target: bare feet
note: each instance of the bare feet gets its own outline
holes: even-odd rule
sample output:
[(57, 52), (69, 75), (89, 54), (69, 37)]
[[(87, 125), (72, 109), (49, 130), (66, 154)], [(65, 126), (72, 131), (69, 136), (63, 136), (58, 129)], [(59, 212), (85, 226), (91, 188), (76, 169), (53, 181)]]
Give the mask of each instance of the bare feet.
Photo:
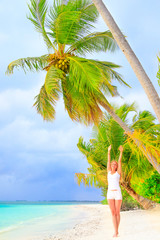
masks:
[(119, 233), (114, 233), (113, 237), (119, 237)]

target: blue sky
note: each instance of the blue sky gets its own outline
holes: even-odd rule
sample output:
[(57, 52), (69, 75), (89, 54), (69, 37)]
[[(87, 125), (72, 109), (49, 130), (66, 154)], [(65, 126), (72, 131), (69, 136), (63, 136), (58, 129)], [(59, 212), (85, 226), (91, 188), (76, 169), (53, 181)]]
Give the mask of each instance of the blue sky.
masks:
[[(80, 187), (76, 184), (74, 177), (74, 173), (79, 172), (87, 172), (88, 165), (86, 160), (79, 152), (76, 145), (80, 136), (83, 136), (85, 140), (88, 140), (91, 134), (91, 127), (86, 127), (77, 123), (73, 123), (69, 118), (64, 108), (62, 98), (56, 108), (56, 120), (52, 123), (45, 123), (32, 106), (34, 101), (34, 97), (39, 91), (41, 85), (43, 84), (45, 73), (28, 73), (26, 76), (23, 71), (19, 71), (15, 70), (14, 74), (9, 77), (5, 75), (5, 71), (8, 64), (14, 60), (23, 57), (39, 56), (47, 53), (43, 40), (26, 17), (28, 10), (26, 1), (18, 0), (13, 1), (7, 0), (0, 0), (0, 50), (1, 54), (0, 61), (0, 200), (77, 200), (103, 200), (100, 189)], [(156, 78), (156, 74), (158, 67), (157, 56), (160, 49), (160, 34), (159, 30), (160, 14), (159, 16), (160, 2), (156, 0), (152, 2), (148, 0), (144, 2), (136, 0), (123, 0), (119, 1), (115, 0), (105, 0), (104, 2), (108, 7), (120, 28), (127, 37), (130, 44), (137, 55), (158, 92), (160, 91)], [(119, 104), (125, 102), (131, 102), (136, 101), (140, 110), (148, 109), (153, 113), (152, 108), (141, 86), (124, 56), (120, 50), (114, 54), (104, 53), (94, 54), (86, 57), (91, 57), (95, 59), (112, 61), (124, 67), (119, 70), (124, 79), (132, 86), (132, 90), (118, 85), (119, 91), (123, 98), (108, 99)], [(107, 28), (101, 17), (96, 25), (96, 31), (105, 31)]]

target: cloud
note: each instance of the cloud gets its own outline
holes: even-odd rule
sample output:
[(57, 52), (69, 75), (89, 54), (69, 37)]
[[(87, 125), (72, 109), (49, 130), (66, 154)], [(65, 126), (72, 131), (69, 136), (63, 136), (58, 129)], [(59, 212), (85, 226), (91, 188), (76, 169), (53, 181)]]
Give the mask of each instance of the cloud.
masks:
[(17, 107), (22, 109), (22, 108), (26, 109), (27, 107), (27, 110), (32, 103), (33, 99), (33, 98), (35, 95), (35, 91), (31, 90), (25, 91), (27, 90), (15, 89), (8, 89), (0, 93), (0, 111), (3, 111), (5, 113), (9, 112), (14, 109), (17, 109)]
[(82, 135), (86, 135), (87, 131), (92, 128), (88, 128), (76, 123), (73, 123), (69, 118), (67, 113), (64, 109), (64, 104), (62, 99), (57, 103), (56, 110), (57, 114), (56, 119), (53, 123), (48, 123), (43, 121), (41, 116), (36, 113), (36, 109), (32, 107), (33, 103), (33, 99), (36, 93), (39, 86), (32, 90), (9, 89), (0, 93), (0, 105), (1, 119), (2, 125), (0, 128), (0, 145), (3, 149), (3, 150), (8, 148), (14, 150), (15, 148), (17, 152), (17, 150), (22, 148), (28, 151), (36, 150), (43, 151), (54, 151), (58, 153), (71, 152), (76, 149), (72, 147), (78, 142), (78, 138)]
[(73, 144), (77, 144), (79, 136), (84, 134), (83, 133), (84, 131), (82, 126), (80, 125), (67, 129), (64, 129), (64, 127), (58, 129), (52, 130), (48, 130), (44, 128), (39, 128), (37, 127), (35, 122), (27, 120), (28, 119), (17, 117), (13, 122), (4, 127), (0, 131), (0, 146), (4, 148), (2, 149), (8, 149), (23, 148), (27, 151), (33, 150), (38, 151), (36, 150), (43, 151), (54, 151), (58, 152), (71, 151), (73, 150)]
[(137, 91), (135, 92), (131, 91), (123, 97), (118, 97), (110, 98), (110, 102), (113, 103), (111, 102), (115, 103), (120, 106), (121, 105), (125, 103), (133, 104), (131, 103), (135, 102), (138, 108), (137, 110), (143, 111), (144, 110), (148, 110), (152, 112), (154, 115), (154, 112), (147, 96), (144, 91)]

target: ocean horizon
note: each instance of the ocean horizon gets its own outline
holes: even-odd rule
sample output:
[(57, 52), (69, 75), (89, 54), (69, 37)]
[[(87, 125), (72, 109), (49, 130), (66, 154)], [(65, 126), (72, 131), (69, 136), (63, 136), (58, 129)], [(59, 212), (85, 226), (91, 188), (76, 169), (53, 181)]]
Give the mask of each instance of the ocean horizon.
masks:
[(101, 201), (97, 201), (83, 200), (32, 200), (34, 201), (28, 200), (2, 200), (4, 201), (0, 200), (0, 204), (3, 203), (26, 203), (24, 202), (31, 203), (38, 203), (40, 202), (45, 203), (45, 202), (49, 203), (52, 202), (50, 203), (55, 202), (59, 202), (63, 203), (68, 202), (74, 202), (72, 203), (77, 202), (81, 202), (79, 203), (84, 202), (88, 202), (92, 203), (93, 202), (97, 202), (97, 203)]

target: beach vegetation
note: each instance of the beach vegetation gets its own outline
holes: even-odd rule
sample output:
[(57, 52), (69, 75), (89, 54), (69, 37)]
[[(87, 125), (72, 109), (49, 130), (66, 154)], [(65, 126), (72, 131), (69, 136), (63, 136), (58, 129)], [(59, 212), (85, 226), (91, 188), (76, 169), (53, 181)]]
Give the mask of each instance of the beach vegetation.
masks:
[(134, 187), (136, 190), (140, 195), (143, 194), (143, 196), (149, 198), (149, 199), (158, 203), (160, 203), (160, 175), (155, 171), (154, 171), (151, 176), (138, 184), (134, 184)]
[[(111, 159), (118, 160), (119, 153), (118, 148), (121, 144), (124, 147), (122, 163), (122, 174), (120, 183), (122, 187), (122, 190), (124, 190), (133, 198), (144, 208), (147, 209), (153, 206), (152, 199), (147, 198), (147, 195), (143, 195), (143, 192), (139, 192), (135, 186), (135, 184), (139, 185), (145, 181), (148, 177), (152, 175), (154, 170), (153, 166), (148, 162), (146, 158), (141, 152), (139, 148), (131, 141), (129, 136), (125, 134), (124, 130), (117, 123), (108, 113), (104, 113), (104, 117), (101, 121), (98, 126), (93, 127), (92, 137), (87, 144), (81, 136), (77, 145), (79, 149), (83, 154), (86, 158), (89, 164), (88, 173), (76, 173), (75, 175), (78, 184), (83, 183), (87, 186), (94, 186), (94, 182), (96, 182), (95, 187), (107, 188), (107, 168), (106, 170), (107, 162), (107, 155), (108, 147), (112, 145), (111, 155)], [(125, 122), (133, 129), (142, 135), (142, 139), (148, 139), (150, 136), (149, 148), (154, 151), (158, 154), (160, 153), (159, 143), (160, 129), (160, 125), (155, 123), (155, 117), (147, 110), (137, 112), (137, 107), (134, 102), (133, 104), (125, 104), (119, 107), (115, 106), (114, 107), (118, 116), (122, 117)], [(128, 117), (132, 114), (131, 119)], [(127, 205), (131, 203), (126, 202)], [(91, 175), (94, 181), (91, 179)], [(125, 193), (124, 196), (128, 196)]]

